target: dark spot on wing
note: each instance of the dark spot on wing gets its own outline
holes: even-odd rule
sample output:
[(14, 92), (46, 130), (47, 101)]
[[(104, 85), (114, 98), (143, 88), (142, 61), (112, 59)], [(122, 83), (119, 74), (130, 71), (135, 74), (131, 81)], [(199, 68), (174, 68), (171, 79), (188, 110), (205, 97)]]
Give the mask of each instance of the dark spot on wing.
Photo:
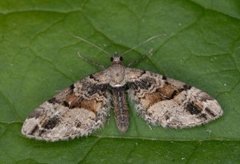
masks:
[(94, 79), (94, 76), (91, 74), (88, 76), (92, 79)]
[(188, 90), (191, 89), (192, 86), (190, 85), (185, 84), (183, 87), (184, 90)]
[(53, 104), (58, 103), (58, 100), (54, 97), (50, 99), (49, 98), (48, 102)]
[(170, 116), (169, 118), (169, 115), (165, 115), (165, 120), (169, 120)]
[(39, 129), (38, 125), (36, 125), (29, 134), (32, 135)]
[(175, 91), (177, 90), (174, 90), (169, 99), (173, 99), (176, 95), (178, 95), (179, 92)]
[(42, 136), (42, 134), (46, 132), (46, 131), (47, 130), (43, 129), (41, 130), (40, 130), (38, 135), (41, 136)]
[(186, 110), (192, 114), (197, 114), (201, 113), (201, 109), (197, 106), (190, 102), (189, 102), (186, 107)]
[(207, 120), (207, 115), (204, 113), (201, 114), (197, 117), (201, 119)]
[(205, 110), (207, 113), (213, 117), (217, 116), (207, 107), (206, 106)]
[(72, 90), (74, 90), (75, 87), (74, 84), (70, 85), (69, 89), (70, 88)]
[(184, 85), (183, 86), (183, 87), (179, 89), (178, 90), (179, 93), (183, 91), (187, 91), (187, 90), (191, 89), (192, 86), (186, 84)]
[(142, 71), (139, 77), (140, 77), (146, 73), (145, 69), (144, 71), (143, 69)]
[(67, 101), (63, 101), (63, 104), (62, 105), (66, 107), (69, 107), (69, 103)]
[[(183, 87), (173, 91), (170, 97), (169, 98), (169, 99), (173, 99), (175, 96), (179, 95), (182, 91), (186, 91), (192, 88), (191, 87), (190, 85), (186, 85), (186, 83)], [(166, 84), (169, 85), (171, 84)]]
[(100, 80), (98, 80), (95, 76), (91, 74), (90, 76), (89, 74), (89, 78), (94, 80), (95, 81), (100, 82)]
[(75, 125), (77, 128), (80, 128), (82, 124), (81, 124), (80, 120), (79, 122), (76, 122)]
[(162, 80), (167, 80), (167, 78), (164, 74), (162, 77)]
[(55, 116), (53, 117), (48, 120), (43, 124), (43, 128), (48, 129), (53, 129), (60, 121), (59, 117), (57, 116)]

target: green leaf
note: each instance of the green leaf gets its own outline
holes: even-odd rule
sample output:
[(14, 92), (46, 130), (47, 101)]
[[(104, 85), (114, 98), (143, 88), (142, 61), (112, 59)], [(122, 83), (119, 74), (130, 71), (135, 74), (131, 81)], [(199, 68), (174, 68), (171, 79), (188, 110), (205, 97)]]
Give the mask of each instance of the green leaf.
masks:
[[(122, 163), (233, 163), (239, 162), (240, 146), (239, 138), (240, 134), (239, 120), (240, 116), (240, 19), (239, 10), (240, 4), (237, 0), (222, 1), (186, 0), (153, 0), (145, 1), (141, 0), (129, 1), (125, 0), (115, 1), (62, 1), (22, 1), (6, 0), (0, 2), (0, 114), (0, 163), (111, 163), (115, 162)], [(185, 82), (208, 92), (219, 101), (224, 111), (223, 117), (207, 125), (189, 129), (176, 130), (157, 127), (149, 127), (141, 118), (137, 117), (133, 105), (129, 103), (131, 116), (129, 132), (120, 135), (115, 126), (113, 116), (107, 123), (105, 127), (92, 136), (63, 142), (50, 143), (27, 139), (21, 135), (20, 131), (22, 123), (28, 114), (41, 103), (55, 95), (57, 91), (92, 73), (102, 70), (96, 65), (110, 66), (109, 57), (115, 52), (123, 53), (125, 63), (138, 68), (160, 73)], [(77, 38), (77, 35), (96, 45), (95, 47), (87, 42)], [(100, 48), (109, 53), (104, 53)], [(81, 54), (82, 58), (77, 55)]]

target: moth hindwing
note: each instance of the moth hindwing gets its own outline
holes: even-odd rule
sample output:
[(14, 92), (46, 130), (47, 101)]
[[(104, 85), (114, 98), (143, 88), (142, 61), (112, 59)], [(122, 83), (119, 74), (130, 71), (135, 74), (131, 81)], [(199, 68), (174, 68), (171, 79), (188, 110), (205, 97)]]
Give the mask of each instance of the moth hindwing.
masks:
[(72, 139), (76, 137), (85, 136), (89, 135), (104, 125), (109, 114), (112, 105), (113, 106), (115, 115), (116, 124), (119, 131), (123, 133), (127, 131), (129, 124), (129, 117), (126, 97), (126, 92), (135, 105), (136, 110), (143, 119), (150, 124), (155, 125), (161, 125), (162, 127), (179, 128), (186, 128), (204, 124), (221, 116), (223, 112), (218, 102), (206, 93), (196, 88), (179, 81), (154, 73), (137, 69), (125, 67), (122, 62), (122, 58), (115, 55), (112, 59), (112, 65), (106, 69), (89, 76), (75, 83), (52, 98), (42, 104), (31, 113), (25, 121), (22, 127), (22, 134), (28, 137), (43, 140), (52, 141)]

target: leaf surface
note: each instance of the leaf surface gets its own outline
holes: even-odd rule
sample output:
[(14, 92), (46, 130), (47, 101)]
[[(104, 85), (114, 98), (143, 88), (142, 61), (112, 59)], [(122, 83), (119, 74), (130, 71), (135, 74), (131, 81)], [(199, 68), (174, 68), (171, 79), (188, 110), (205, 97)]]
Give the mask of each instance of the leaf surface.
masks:
[[(183, 0), (120, 1), (62, 1), (23, 1), (7, 0), (0, 2), (0, 122), (0, 163), (57, 163), (62, 162), (67, 163), (111, 163), (115, 162), (124, 163), (153, 163), (157, 161), (164, 163), (202, 163), (206, 162), (223, 163), (239, 161), (240, 111), (240, 38), (240, 3), (236, 0), (223, 1)], [(219, 101), (224, 111), (223, 117), (207, 125), (190, 129), (175, 130), (158, 127), (149, 127), (141, 118), (137, 117), (133, 105), (129, 103), (131, 118), (129, 131), (125, 134), (119, 134), (114, 124), (113, 115), (104, 128), (92, 136), (65, 142), (49, 143), (26, 139), (20, 133), (22, 123), (28, 114), (37, 106), (74, 82), (90, 74), (101, 70), (100, 65), (106, 67), (110, 65), (109, 57), (115, 52), (122, 52), (126, 65), (159, 73), (185, 82), (206, 91)], [(96, 45), (92, 45), (76, 37), (80, 37)]]

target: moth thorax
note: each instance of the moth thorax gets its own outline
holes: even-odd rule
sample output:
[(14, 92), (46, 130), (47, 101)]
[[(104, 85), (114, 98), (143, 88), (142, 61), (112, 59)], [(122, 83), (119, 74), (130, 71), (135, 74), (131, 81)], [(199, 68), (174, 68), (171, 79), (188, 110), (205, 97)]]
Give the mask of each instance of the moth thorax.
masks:
[(110, 68), (110, 85), (113, 87), (119, 87), (125, 85), (126, 81), (125, 83), (125, 67), (123, 65), (119, 64), (113, 64)]

